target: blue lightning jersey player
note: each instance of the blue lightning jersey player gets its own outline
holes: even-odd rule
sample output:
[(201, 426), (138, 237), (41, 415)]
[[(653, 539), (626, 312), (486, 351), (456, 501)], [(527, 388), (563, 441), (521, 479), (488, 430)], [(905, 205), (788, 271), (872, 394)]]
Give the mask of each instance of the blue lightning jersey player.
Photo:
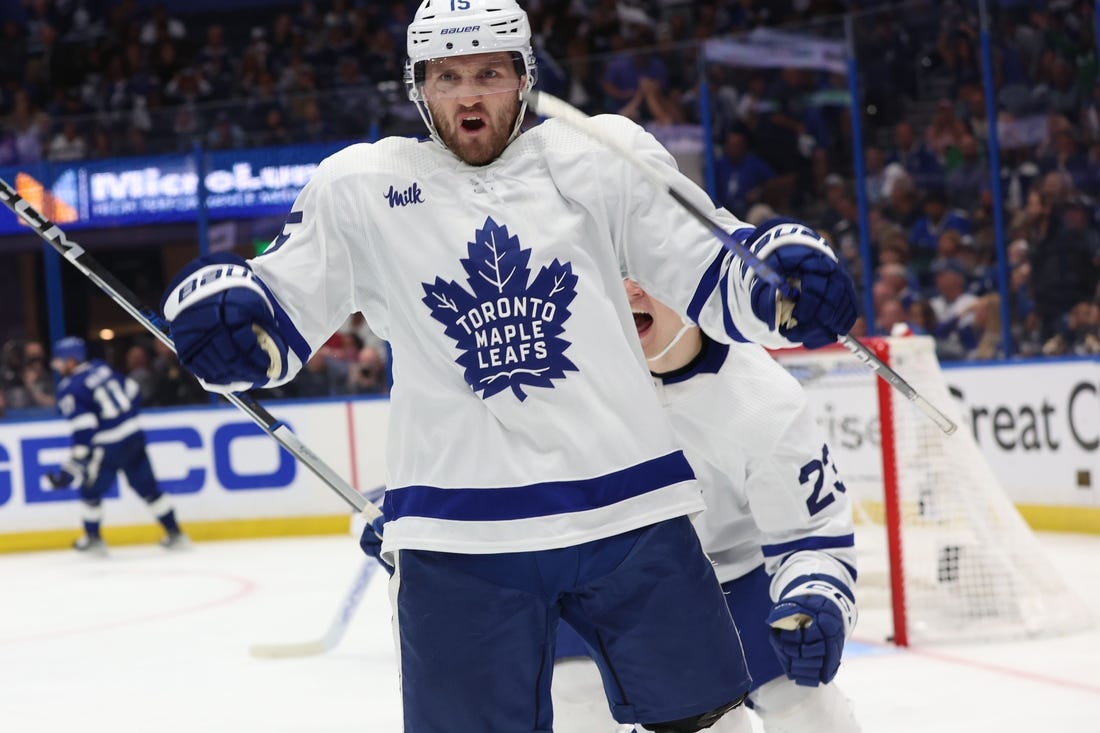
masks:
[(72, 443), (70, 458), (55, 472), (46, 476), (52, 488), (77, 488), (81, 502), (84, 533), (73, 545), (76, 550), (93, 554), (105, 554), (106, 546), (101, 536), (102, 500), (120, 470), (166, 532), (160, 543), (166, 549), (178, 549), (187, 546), (187, 539), (181, 530), (169, 499), (159, 488), (146, 451), (145, 437), (140, 424), (140, 396), (138, 385), (100, 360), (87, 360), (85, 341), (76, 337), (66, 337), (53, 344), (52, 365), (61, 378), (57, 393), (58, 408), (69, 423)]

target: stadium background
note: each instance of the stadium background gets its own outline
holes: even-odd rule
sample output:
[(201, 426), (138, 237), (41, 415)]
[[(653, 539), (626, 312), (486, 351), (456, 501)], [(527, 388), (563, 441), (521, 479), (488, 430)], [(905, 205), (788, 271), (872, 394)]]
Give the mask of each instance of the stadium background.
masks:
[[(856, 334), (929, 333), (970, 417), (968, 426), (1033, 526), (1100, 532), (1100, 396), (1100, 244), (1096, 200), (1100, 187), (1100, 101), (1096, 1), (975, 2), (578, 0), (528, 3), (540, 65), (540, 86), (592, 113), (621, 112), (648, 127), (716, 201), (752, 223), (776, 214), (801, 217), (825, 234), (855, 279), (865, 308)], [(422, 125), (401, 84), (405, 29), (416, 2), (323, 2), (74, 0), (0, 0), (0, 173), (148, 303), (156, 304), (169, 277), (198, 253), (229, 249), (251, 257), (277, 237), (294, 196), (318, 160), (343, 145), (387, 135), (421, 135)], [(92, 351), (138, 379), (162, 438), (158, 468), (204, 523), (197, 536), (327, 531), (341, 525), (342, 506), (303, 479), (280, 485), (284, 462), (233, 416), (180, 374), (174, 357), (4, 211), (0, 216), (0, 550), (60, 545), (72, 511), (64, 494), (40, 497), (36, 472), (63, 453), (64, 425), (54, 419), (48, 344), (70, 332), (89, 338)], [(329, 411), (307, 443), (347, 446), (334, 462), (367, 488), (381, 482), (378, 419), (388, 384), (386, 347), (360, 318), (350, 320), (291, 384), (258, 396), (306, 424)], [(244, 501), (249, 491), (272, 491), (269, 501)], [(115, 517), (131, 520), (124, 491)], [(349, 447), (368, 431), (369, 448)]]

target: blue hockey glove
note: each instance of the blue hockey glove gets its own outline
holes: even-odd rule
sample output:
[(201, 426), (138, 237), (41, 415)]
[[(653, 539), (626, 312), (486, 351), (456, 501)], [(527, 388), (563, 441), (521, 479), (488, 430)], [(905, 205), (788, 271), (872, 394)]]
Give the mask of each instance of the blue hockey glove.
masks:
[(232, 253), (220, 253), (195, 259), (170, 282), (162, 303), (162, 310), (171, 327), (171, 334), (181, 364), (198, 377), (213, 391), (237, 391), (263, 385), (286, 375), (288, 348), (279, 331), (273, 297), (245, 260)]
[(50, 489), (63, 489), (72, 487), (75, 488), (80, 486), (83, 482), (85, 474), (84, 462), (69, 460), (64, 463), (58, 471), (51, 472), (46, 474), (46, 478)]
[(395, 568), (382, 558), (382, 540), (385, 517), (381, 516), (365, 526), (360, 538), (360, 547), (367, 556), (373, 558), (382, 565), (388, 574), (392, 576)]
[(801, 686), (815, 686), (828, 683), (835, 677), (840, 665), (845, 639), (855, 622), (854, 598), (843, 583), (827, 576), (811, 575), (798, 578), (788, 586), (789, 590), (773, 607), (766, 620), (771, 628), (770, 641), (787, 676)]
[(70, 487), (75, 482), (75, 477), (66, 471), (57, 471), (46, 474), (46, 478), (49, 484), (51, 489), (62, 489)]
[(759, 226), (744, 244), (786, 281), (794, 285), (798, 292), (792, 304), (783, 301), (774, 287), (756, 276), (750, 287), (752, 307), (755, 315), (789, 341), (802, 344), (808, 348), (815, 348), (836, 342), (837, 337), (850, 331), (858, 316), (858, 301), (852, 280), (822, 238), (806, 225), (791, 219), (772, 219)]

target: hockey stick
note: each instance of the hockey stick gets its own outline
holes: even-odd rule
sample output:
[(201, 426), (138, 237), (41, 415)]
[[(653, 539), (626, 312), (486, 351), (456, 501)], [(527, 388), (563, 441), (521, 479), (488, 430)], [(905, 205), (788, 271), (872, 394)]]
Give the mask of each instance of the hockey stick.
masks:
[[(631, 163), (643, 174), (666, 192), (720, 241), (725, 248), (738, 256), (759, 277), (777, 289), (788, 300), (798, 293), (771, 268), (683, 195), (663, 173), (641, 158), (620, 141), (595, 128), (586, 114), (564, 101), (545, 92), (532, 90), (524, 96), (532, 109), (540, 116), (558, 118), (615, 151)], [(923, 398), (913, 387), (858, 340), (846, 334), (838, 335), (838, 341), (862, 362), (900, 392), (943, 430), (948, 436), (958, 429), (953, 421)]]
[[(155, 311), (142, 306), (136, 295), (118, 280), (78, 244), (70, 240), (58, 226), (39, 212), (5, 181), (0, 178), (0, 200), (20, 219), (138, 322), (175, 353), (175, 348), (168, 332), (168, 326)], [(355, 510), (362, 513), (369, 523), (382, 515), (380, 511), (342, 478), (290, 431), (286, 425), (275, 418), (253, 398), (242, 392), (223, 395), (229, 402), (248, 415), (252, 420), (347, 502)]]
[(366, 558), (352, 585), (346, 593), (339, 612), (333, 620), (324, 635), (317, 639), (305, 642), (254, 644), (249, 648), (251, 655), (260, 658), (285, 658), (318, 655), (334, 649), (343, 637), (369, 583), (379, 565), (373, 558)]
[[(263, 658), (281, 658), (309, 656), (325, 653), (336, 647), (342, 638), (373, 574), (377, 564), (372, 558), (367, 558), (367, 562), (362, 566), (353, 584), (346, 594), (341, 604), (340, 610), (322, 637), (307, 642), (252, 644), (249, 649), (252, 656)], [(363, 497), (370, 503), (378, 501), (384, 494), (385, 486), (380, 486), (363, 493)]]

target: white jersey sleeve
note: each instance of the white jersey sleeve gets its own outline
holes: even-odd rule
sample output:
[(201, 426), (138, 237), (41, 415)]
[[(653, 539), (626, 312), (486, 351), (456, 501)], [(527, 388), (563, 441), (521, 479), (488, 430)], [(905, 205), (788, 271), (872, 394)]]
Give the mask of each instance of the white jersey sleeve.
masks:
[[(721, 274), (738, 267), (711, 235), (665, 195), (641, 179), (626, 161), (585, 135), (553, 119), (523, 134), (488, 166), (467, 166), (437, 143), (395, 138), (349, 147), (323, 161), (295, 203), (278, 240), (251, 264), (313, 353), (352, 312), (361, 311), (377, 333), (391, 343), (394, 376), (386, 457), (385, 552), (405, 548), (474, 553), (538, 550), (581, 543), (703, 509), (693, 474), (650, 388), (621, 279), (627, 266), (661, 293), (694, 292), (699, 296), (677, 302), (724, 340), (753, 337), (766, 330), (745, 307), (744, 282)], [(671, 159), (640, 127), (622, 118), (604, 117), (598, 122), (637, 139), (638, 145), (673, 171)], [(744, 226), (729, 216), (730, 229)]]
[[(628, 203), (619, 210), (620, 220), (612, 222), (624, 272), (666, 305), (699, 325), (711, 338), (721, 342), (755, 342), (772, 348), (789, 347), (792, 343), (771, 329), (753, 314), (748, 292), (754, 274), (679, 203), (627, 161), (621, 159), (617, 165), (606, 169), (619, 177), (610, 185), (631, 194)], [(724, 208), (716, 208), (707, 194), (679, 171), (671, 154), (648, 132), (625, 118), (609, 115), (595, 118), (602, 124), (614, 128), (614, 135), (623, 140), (645, 161), (663, 173), (688, 200), (742, 242), (755, 230), (753, 226), (740, 220)]]
[(696, 471), (708, 509), (693, 520), (704, 548), (714, 561), (721, 582), (738, 578), (764, 563), (772, 579), (773, 600), (794, 577), (814, 573), (829, 575), (851, 588), (856, 574), (851, 506), (839, 471), (820, 428), (811, 417), (802, 387), (758, 345), (708, 343), (703, 357), (683, 372), (656, 380), (675, 434)]

